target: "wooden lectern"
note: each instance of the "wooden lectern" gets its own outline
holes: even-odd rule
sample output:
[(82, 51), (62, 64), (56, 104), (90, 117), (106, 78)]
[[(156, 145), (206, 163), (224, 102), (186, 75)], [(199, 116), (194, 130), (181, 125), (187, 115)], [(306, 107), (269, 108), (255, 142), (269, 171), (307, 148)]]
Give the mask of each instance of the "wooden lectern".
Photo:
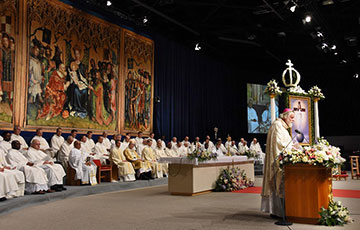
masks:
[(285, 175), (284, 179), (285, 185), (285, 207), (287, 219), (292, 222), (299, 223), (316, 224), (320, 217), (319, 212), (321, 207), (328, 208), (330, 198), (329, 197), (332, 187), (331, 170), (323, 166), (316, 166), (305, 164), (297, 164), (293, 165), (285, 165)]

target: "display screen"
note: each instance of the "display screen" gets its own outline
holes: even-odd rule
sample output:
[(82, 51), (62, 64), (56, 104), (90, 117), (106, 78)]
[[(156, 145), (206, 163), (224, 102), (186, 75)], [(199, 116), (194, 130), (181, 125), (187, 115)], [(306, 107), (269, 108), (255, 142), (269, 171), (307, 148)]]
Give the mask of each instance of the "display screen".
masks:
[[(266, 86), (257, 84), (247, 84), (247, 107), (248, 129), (248, 133), (267, 133), (270, 127), (271, 123), (271, 112), (270, 99), (269, 95), (264, 93)], [(275, 114), (277, 118), (279, 114), (278, 109), (278, 96), (275, 99)]]

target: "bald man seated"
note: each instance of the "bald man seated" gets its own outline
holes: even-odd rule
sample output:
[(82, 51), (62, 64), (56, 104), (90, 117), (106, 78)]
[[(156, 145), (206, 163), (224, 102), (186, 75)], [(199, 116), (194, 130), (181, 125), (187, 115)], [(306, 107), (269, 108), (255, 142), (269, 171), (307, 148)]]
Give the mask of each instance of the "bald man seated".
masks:
[(28, 150), (24, 155), (28, 160), (32, 162), (36, 165), (45, 170), (46, 173), (48, 178), (48, 185), (52, 190), (59, 191), (66, 190), (63, 185), (63, 178), (66, 174), (63, 168), (60, 164), (54, 163), (54, 161), (48, 156), (43, 152), (40, 149), (40, 144), (39, 140), (34, 139), (31, 143), (31, 147)]

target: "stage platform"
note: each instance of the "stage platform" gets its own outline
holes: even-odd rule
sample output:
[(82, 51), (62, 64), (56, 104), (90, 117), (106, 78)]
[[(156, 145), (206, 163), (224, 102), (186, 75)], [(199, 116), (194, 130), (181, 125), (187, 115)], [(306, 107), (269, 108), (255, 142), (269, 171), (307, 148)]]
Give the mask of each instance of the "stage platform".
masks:
[(68, 189), (66, 191), (50, 193), (43, 195), (26, 195), (22, 197), (15, 198), (0, 202), (0, 215), (4, 215), (17, 210), (27, 207), (44, 203), (75, 197), (91, 195), (109, 192), (114, 192), (118, 191), (135, 189), (155, 186), (164, 185), (168, 183), (168, 178), (159, 178), (161, 179), (149, 180), (150, 181), (140, 180), (132, 182), (114, 182), (110, 183), (103, 182), (100, 184), (93, 186), (64, 186)]

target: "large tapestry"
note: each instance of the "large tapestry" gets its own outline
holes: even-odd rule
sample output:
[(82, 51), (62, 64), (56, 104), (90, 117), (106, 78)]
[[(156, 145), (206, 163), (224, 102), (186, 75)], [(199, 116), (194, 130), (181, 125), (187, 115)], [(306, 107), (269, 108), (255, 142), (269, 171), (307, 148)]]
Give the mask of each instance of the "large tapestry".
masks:
[(13, 114), (13, 105), (14, 87), (15, 65), (15, 54), (16, 46), (15, 48), (16, 8), (16, 4), (15, 0), (1, 0), (0, 3), (0, 122), (9, 124), (12, 122)]
[(104, 130), (116, 130), (119, 96), (118, 92), (119, 86), (120, 46), (121, 28), (111, 24), (59, 2), (38, 0), (30, 0), (28, 5), (29, 39), (29, 49), (30, 53), (29, 60), (28, 83), (27, 126), (57, 126)]
[(152, 40), (143, 37), (129, 31), (124, 31), (124, 71), (125, 75), (124, 80), (124, 84), (125, 88), (124, 93), (124, 113), (122, 127), (122, 132), (132, 132), (141, 130), (147, 133), (152, 132), (153, 104), (153, 55), (154, 45)]

